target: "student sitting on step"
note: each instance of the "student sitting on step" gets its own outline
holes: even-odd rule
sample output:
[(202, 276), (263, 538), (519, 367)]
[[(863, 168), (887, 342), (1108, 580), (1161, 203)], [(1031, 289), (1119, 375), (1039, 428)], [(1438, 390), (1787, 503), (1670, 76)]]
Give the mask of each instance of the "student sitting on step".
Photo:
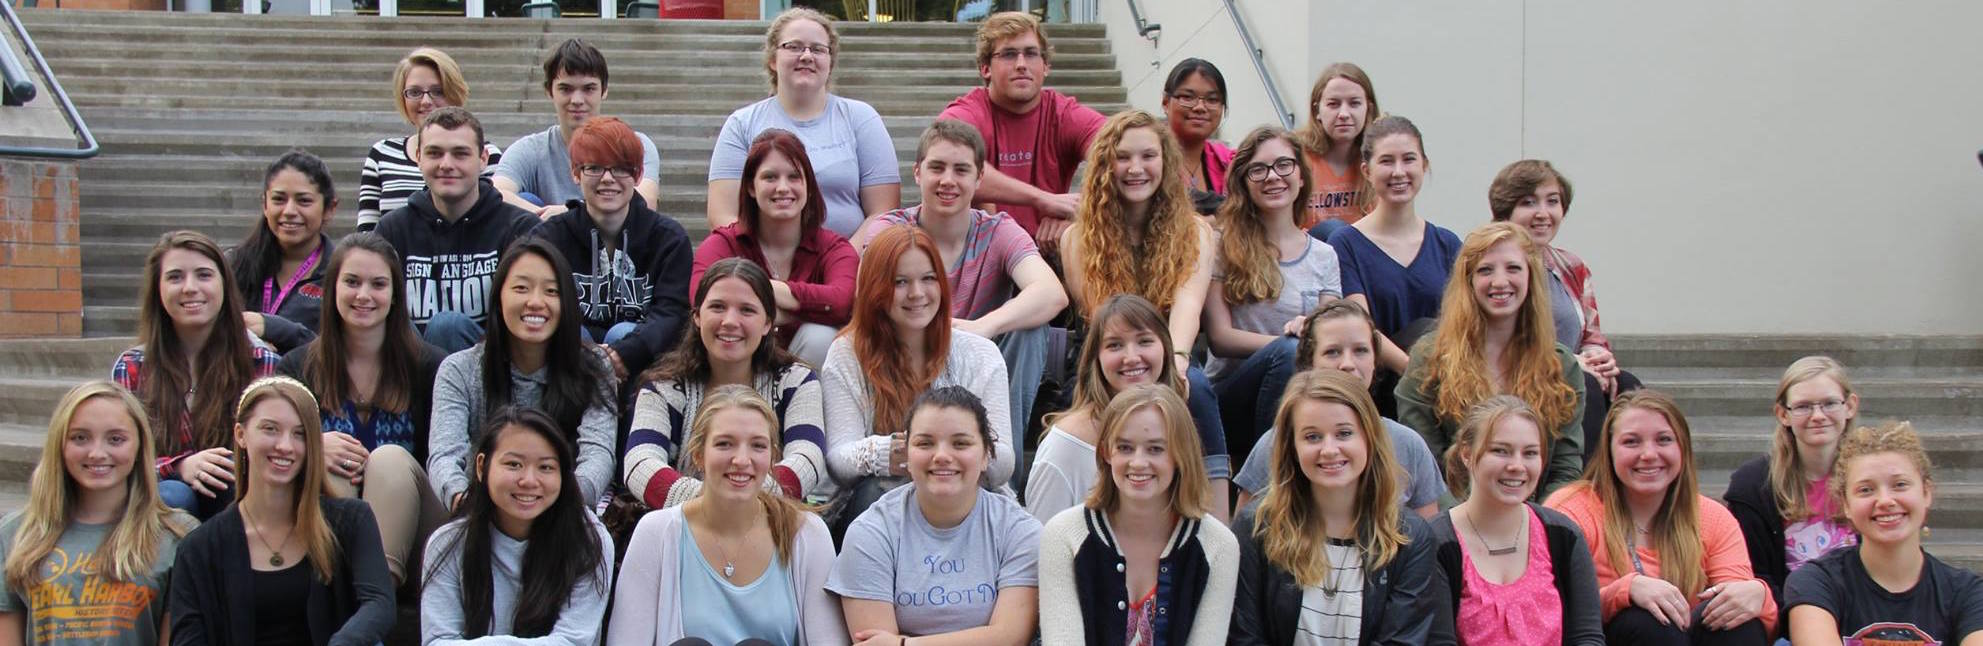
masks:
[(396, 585), (407, 580), (419, 550), (433, 530), (446, 520), (447, 512), (429, 484), (425, 470), (434, 379), (445, 352), (420, 340), (408, 317), (402, 266), (394, 249), (375, 233), (357, 233), (340, 238), (337, 250), (328, 257), (325, 299), (332, 306), (324, 310), (318, 339), (285, 354), (279, 367), (281, 372), (307, 385), (320, 402), (328, 485), (339, 498), (361, 498), (371, 505), (378, 524), (388, 567)]
[(517, 239), (534, 229), (541, 222), (529, 213), (504, 202), (500, 193), (480, 177), (487, 161), (483, 127), (471, 113), (456, 106), (431, 111), (422, 124), (416, 155), (428, 188), (412, 195), (405, 206), (386, 215), (375, 231), (395, 247), (404, 263), (408, 307), (413, 324), (422, 328), (425, 341), (452, 353), (466, 348), (481, 340), (497, 286), (492, 277), (498, 257)]
[[(904, 462), (910, 407), (918, 395), (934, 387), (954, 385), (966, 387), (982, 402), (1006, 402), (1008, 384), (1003, 359), (991, 341), (953, 326), (948, 278), (940, 269), (941, 255), (932, 238), (919, 227), (891, 227), (876, 236), (860, 269), (854, 317), (848, 331), (834, 341), (821, 372), (825, 394), (828, 466), (844, 498), (838, 522), (842, 528), (882, 494), (905, 483), (910, 472)], [(987, 478), (969, 480), (993, 491), (1004, 490), (1015, 468), (1008, 407), (991, 406), (984, 441), (992, 447), (983, 468)]]
[(609, 359), (617, 380), (643, 371), (678, 339), (686, 314), (693, 251), (682, 225), (655, 212), (635, 192), (635, 178), (641, 176), (641, 151), (636, 132), (615, 117), (592, 118), (570, 135), (571, 176), (579, 185), (584, 199), (567, 202), (568, 211), (549, 218), (534, 233), (558, 248), (572, 264), (579, 290), (577, 315), (586, 341), (599, 344)]
[(139, 307), (138, 345), (122, 353), (112, 365), (111, 379), (139, 396), (160, 439), (155, 466), (160, 478), (160, 498), (165, 504), (207, 519), (220, 511), (233, 498), (234, 456), (227, 438), (235, 399), (252, 380), (274, 374), (281, 356), (245, 329), (239, 294), (219, 246), (202, 233), (177, 230), (163, 235), (147, 257)]
[(1233, 149), (1214, 139), (1226, 114), (1227, 85), (1222, 73), (1211, 63), (1201, 58), (1186, 58), (1172, 68), (1163, 86), (1162, 108), (1167, 124), (1179, 143), (1184, 163), (1185, 180), (1197, 211), (1202, 215), (1208, 215), (1228, 192), (1227, 174), (1232, 163)]
[(238, 459), (234, 469), (240, 479), (235, 503), (188, 535), (179, 547), (170, 585), (171, 640), (174, 645), (234, 644), (381, 644), (396, 622), (395, 598), (372, 512), (365, 502), (329, 496), (317, 401), (302, 384), (283, 376), (255, 381), (241, 396), (231, 428)]
[[(567, 202), (584, 197), (571, 171), (573, 165), (569, 155), (569, 144), (575, 131), (587, 120), (602, 113), (602, 105), (608, 93), (609, 76), (605, 57), (597, 48), (582, 39), (572, 38), (559, 45), (543, 62), (543, 87), (555, 110), (558, 122), (545, 130), (519, 138), (503, 154), (500, 163), (494, 163), (493, 182), (506, 202), (546, 218), (567, 210)], [(642, 147), (641, 171), (634, 186), (650, 208), (658, 210), (660, 157), (650, 137), (636, 133)]]
[(1936, 487), (1931, 462), (1911, 424), (1891, 421), (1874, 427), (1853, 428), (1841, 443), (1828, 492), (1861, 537), (1858, 545), (1833, 551), (1791, 573), (1785, 586), (1790, 609), (1788, 637), (1794, 644), (1956, 644), (1972, 646), (1983, 642), (1983, 581), (1975, 572), (1950, 565), (1926, 552), (1922, 545)]
[(894, 143), (879, 113), (867, 103), (829, 93), (828, 89), (840, 51), (840, 39), (829, 18), (810, 7), (794, 7), (779, 14), (768, 28), (763, 49), (764, 64), (770, 78), (772, 95), (730, 113), (717, 137), (709, 162), (707, 216), (711, 227), (720, 227), (739, 220), (740, 184), (751, 179), (743, 170), (754, 139), (772, 127), (794, 133), (809, 153), (811, 175), (816, 178), (824, 205), (824, 227), (842, 236), (852, 236), (868, 217), (899, 207), (901, 181)]
[[(452, 106), (465, 106), (469, 96), (469, 86), (454, 58), (437, 49), (421, 46), (399, 61), (392, 82), (393, 102), (400, 115), (415, 131), (412, 136), (390, 137), (378, 141), (369, 149), (360, 174), (356, 226), (359, 231), (372, 231), (383, 215), (404, 206), (411, 195), (428, 187), (414, 156), (418, 148), (418, 128), (432, 110)], [(493, 165), (499, 162), (502, 152), (492, 143), (484, 142), (490, 168), (483, 171), (483, 178), (492, 177)]]
[(70, 389), (53, 412), (30, 483), (25, 507), (0, 519), (0, 557), (5, 559), (4, 588), (0, 588), (0, 643), (87, 643), (139, 646), (155, 645), (166, 632), (166, 589), (179, 541), (198, 523), (188, 514), (159, 504), (157, 477), (150, 467), (156, 444), (141, 401), (111, 381), (95, 380)]
[(778, 415), (781, 460), (767, 468), (766, 486), (799, 501), (815, 494), (830, 495), (834, 484), (827, 474), (823, 452), (826, 441), (821, 382), (811, 367), (780, 349), (770, 338), (775, 297), (773, 283), (761, 267), (740, 257), (717, 261), (700, 278), (689, 323), (675, 349), (641, 376), (622, 462), (624, 487), (651, 509), (666, 509), (693, 499), (705, 487), (708, 474), (688, 467), (688, 456), (682, 451), (700, 417), (702, 403), (712, 392), (726, 385), (749, 386), (773, 406)]
[(753, 141), (743, 167), (743, 176), (749, 179), (739, 188), (737, 221), (715, 227), (696, 250), (691, 284), (699, 284), (706, 269), (726, 258), (741, 258), (757, 264), (770, 274), (777, 298), (770, 311), (775, 342), (812, 366), (821, 367), (836, 334), (852, 317), (859, 255), (843, 236), (824, 226), (827, 205), (804, 143), (790, 132), (775, 128), (764, 131)]
[[(1772, 407), (1777, 421), (1768, 453), (1745, 462), (1732, 474), (1724, 497), (1730, 512), (1742, 527), (1752, 567), (1780, 600), (1789, 574), (1831, 552), (1856, 544), (1859, 538), (1842, 513), (1841, 501), (1829, 495), (1841, 440), (1855, 425), (1860, 403), (1842, 365), (1827, 356), (1809, 356), (1793, 362), (1784, 372)], [(1785, 607), (1779, 621), (1787, 621), (1789, 609)]]
[(1073, 97), (1045, 87), (1053, 52), (1041, 22), (1029, 13), (1012, 11), (993, 14), (980, 25), (975, 38), (977, 71), (986, 84), (953, 100), (936, 118), (960, 120), (975, 127), (987, 141), (987, 164), (977, 199), (992, 204), (985, 211), (1007, 213), (1034, 238), (1045, 253), (1054, 254), (1064, 232), (1074, 221), (1078, 197), (1070, 193), (1074, 174), (1106, 118)]
[(1360, 156), (1365, 144), (1365, 129), (1382, 115), (1369, 75), (1353, 62), (1337, 62), (1324, 67), (1311, 88), (1306, 121), (1294, 131), (1301, 144), (1304, 161), (1314, 182), (1302, 220), (1312, 236), (1327, 241), (1335, 230), (1353, 225), (1368, 212), (1374, 201), (1374, 190), (1366, 190)]
[(952, 287), (952, 315), (956, 327), (995, 341), (1000, 347), (1008, 370), (1011, 418), (1018, 432), (1013, 439), (1015, 454), (1025, 455), (1024, 434), (1047, 363), (1048, 323), (1068, 304), (1066, 293), (1052, 267), (1043, 259), (1031, 237), (1006, 213), (993, 214), (971, 207), (986, 165), (985, 143), (974, 127), (956, 120), (940, 119), (922, 133), (913, 173), (924, 200), (921, 204), (879, 215), (855, 237), (855, 245), (863, 248), (878, 231), (891, 226), (915, 226), (930, 234), (943, 256), (942, 265)]
[(242, 290), (244, 317), (248, 330), (285, 353), (308, 342), (317, 335), (325, 278), (325, 264), (335, 247), (324, 232), (338, 204), (330, 173), (320, 159), (304, 150), (291, 150), (271, 164), (265, 172), (261, 215), (243, 243), (228, 251), (229, 263)]
[(426, 545), (420, 598), (422, 643), (475, 643), (491, 636), (490, 642), (589, 645), (599, 643), (613, 576), (613, 546), (606, 528), (595, 518), (576, 478), (573, 446), (551, 418), (534, 408), (505, 407), (492, 413), (475, 444), (472, 477), (455, 519), (437, 530)]

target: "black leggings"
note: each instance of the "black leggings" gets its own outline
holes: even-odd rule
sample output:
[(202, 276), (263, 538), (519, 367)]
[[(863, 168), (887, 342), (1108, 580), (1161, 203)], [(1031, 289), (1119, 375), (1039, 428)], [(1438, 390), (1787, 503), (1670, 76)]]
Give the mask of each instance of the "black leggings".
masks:
[(1680, 646), (1763, 646), (1767, 644), (1767, 634), (1760, 619), (1753, 619), (1732, 629), (1723, 631), (1711, 631), (1702, 626), (1702, 603), (1694, 607), (1689, 629), (1683, 630), (1674, 626), (1664, 625), (1651, 613), (1637, 606), (1629, 606), (1615, 615), (1604, 627), (1606, 643), (1611, 645)]

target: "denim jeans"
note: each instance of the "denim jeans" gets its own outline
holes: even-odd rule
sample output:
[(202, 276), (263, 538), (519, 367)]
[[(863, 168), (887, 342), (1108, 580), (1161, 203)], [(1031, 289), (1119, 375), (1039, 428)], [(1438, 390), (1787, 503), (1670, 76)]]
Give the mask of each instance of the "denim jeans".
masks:
[(1284, 391), (1293, 374), (1298, 341), (1294, 337), (1282, 336), (1256, 351), (1243, 361), (1225, 369), (1216, 387), (1228, 447), (1252, 447), (1273, 423)]
[(482, 339), (484, 332), (483, 326), (477, 323), (468, 315), (453, 311), (441, 311), (434, 314), (430, 319), (422, 335), (424, 340), (450, 354), (473, 346)]

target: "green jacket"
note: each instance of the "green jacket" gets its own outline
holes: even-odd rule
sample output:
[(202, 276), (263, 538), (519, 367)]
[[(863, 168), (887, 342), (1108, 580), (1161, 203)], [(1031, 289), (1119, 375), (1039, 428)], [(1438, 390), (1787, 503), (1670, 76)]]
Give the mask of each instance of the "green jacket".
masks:
[[(1399, 421), (1419, 432), (1436, 457), (1443, 462), (1446, 451), (1463, 420), (1441, 418), (1435, 410), (1439, 384), (1425, 384), (1425, 366), (1434, 338), (1429, 336), (1411, 350), (1409, 367), (1395, 390)], [(1575, 393), (1572, 412), (1568, 420), (1556, 431), (1550, 447), (1550, 460), (1534, 499), (1540, 502), (1557, 488), (1580, 477), (1583, 471), (1584, 441), (1583, 421), (1586, 390), (1581, 366), (1570, 349), (1559, 343), (1554, 347), (1567, 383)]]

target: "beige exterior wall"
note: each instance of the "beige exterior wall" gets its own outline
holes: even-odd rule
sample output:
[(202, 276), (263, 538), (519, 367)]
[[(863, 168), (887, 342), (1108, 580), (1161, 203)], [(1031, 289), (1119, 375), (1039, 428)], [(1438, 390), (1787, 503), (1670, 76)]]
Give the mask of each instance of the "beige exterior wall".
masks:
[[(1971, 334), (1983, 332), (1983, 170), (1975, 156), (1983, 143), (1983, 43), (1973, 31), (1983, 20), (1983, 3), (1955, 0), (1878, 4), (1842, 0), (1632, 3), (1503, 0), (1400, 3), (1243, 1), (1238, 4), (1261, 38), (1284, 95), (1303, 113), (1310, 76), (1332, 61), (1353, 60), (1372, 73), (1383, 108), (1410, 117), (1425, 131), (1431, 168), (1419, 212), (1460, 234), (1486, 220), (1487, 183), (1502, 164), (1525, 157), (1551, 159), (1576, 182), (1576, 200), (1559, 243), (1587, 258), (1600, 287), (1607, 331), (1623, 333), (1830, 333)], [(1235, 103), (1223, 132), (1230, 139), (1273, 117), (1257, 104), (1263, 94), (1219, 1), (1139, 0), (1166, 31), (1157, 48), (1138, 44), (1121, 2), (1103, 3), (1116, 53), (1135, 105), (1156, 109), (1163, 72), (1177, 59), (1194, 54), (1215, 61), (1228, 77)]]

